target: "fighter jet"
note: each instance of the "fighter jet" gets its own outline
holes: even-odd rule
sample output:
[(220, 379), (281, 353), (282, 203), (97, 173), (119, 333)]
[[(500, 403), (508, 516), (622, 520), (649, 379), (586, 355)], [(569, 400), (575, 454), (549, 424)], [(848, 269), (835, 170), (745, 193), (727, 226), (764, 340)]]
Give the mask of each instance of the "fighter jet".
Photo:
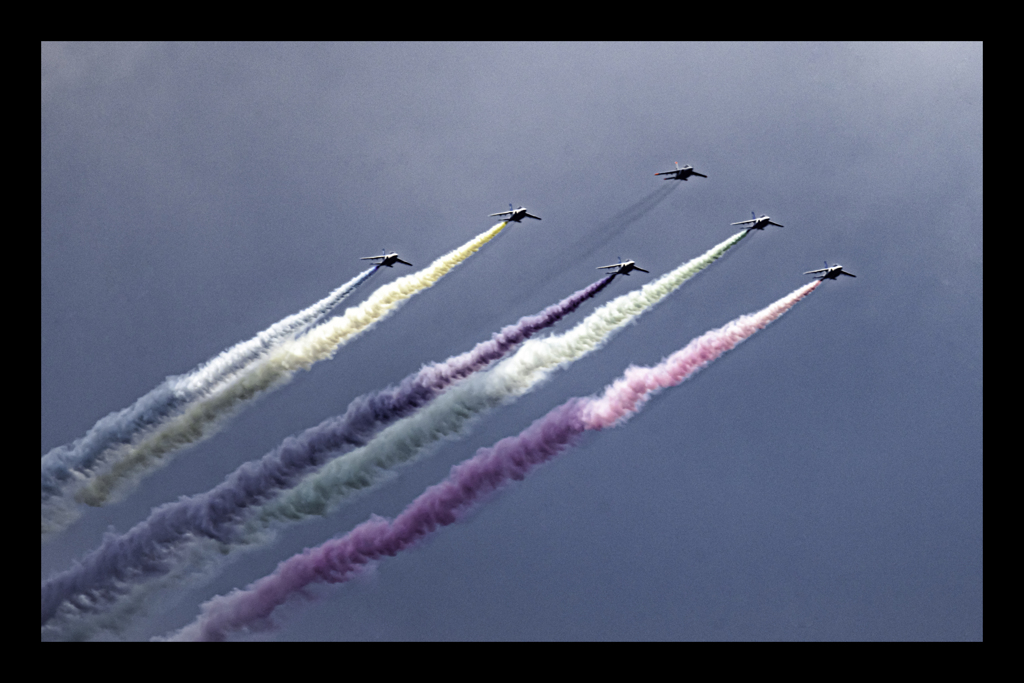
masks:
[(734, 226), (739, 225), (745, 225), (749, 224), (748, 230), (759, 229), (763, 230), (766, 225), (773, 225), (779, 227), (785, 227), (780, 224), (771, 221), (769, 216), (763, 214), (758, 218), (752, 210), (752, 219), (730, 224)]
[(596, 269), (618, 269), (611, 275), (629, 275), (630, 272), (635, 270), (647, 273), (651, 272), (637, 266), (633, 260), (622, 262), (620, 257), (619, 263), (599, 267)]
[(516, 209), (512, 209), (512, 204), (509, 204), (510, 210), (488, 215), (489, 217), (506, 216), (505, 220), (511, 222), (520, 222), (525, 217), (541, 220), (541, 218), (527, 213), (528, 209), (524, 207), (520, 207)]
[(379, 266), (392, 267), (396, 262), (411, 266), (412, 264), (400, 259), (398, 254), (393, 252), (389, 253), (382, 249), (382, 256), (363, 257), (359, 260), (380, 260), (375, 265)]
[(843, 266), (839, 265), (829, 266), (826, 260), (825, 262), (825, 268), (805, 272), (804, 274), (816, 274), (820, 273), (818, 279), (822, 280), (829, 279), (835, 280), (840, 275), (846, 275), (852, 277), (857, 277), (851, 273), (844, 271)]
[(656, 176), (663, 175), (668, 176), (665, 180), (672, 179), (686, 181), (691, 176), (697, 176), (707, 178), (706, 175), (696, 172), (691, 165), (679, 166), (678, 162), (675, 162), (676, 169), (673, 171), (669, 171), (655, 174)]

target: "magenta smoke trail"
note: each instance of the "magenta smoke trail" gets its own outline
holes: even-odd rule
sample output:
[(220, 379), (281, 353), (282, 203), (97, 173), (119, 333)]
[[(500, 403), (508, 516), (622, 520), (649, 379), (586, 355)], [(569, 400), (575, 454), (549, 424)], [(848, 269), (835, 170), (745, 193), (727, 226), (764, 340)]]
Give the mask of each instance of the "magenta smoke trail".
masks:
[(169, 559), (176, 548), (193, 536), (204, 536), (227, 542), (247, 507), (264, 502), (346, 448), (362, 446), (385, 426), (419, 409), (456, 382), (492, 364), (527, 339), (557, 322), (604, 289), (615, 277), (607, 276), (535, 315), (523, 317), (465, 353), (425, 367), (394, 386), (353, 400), (344, 415), (329, 419), (295, 437), (290, 437), (260, 460), (244, 464), (212, 490), (155, 508), (148, 518), (120, 536), (109, 532), (100, 546), (70, 568), (41, 584), (41, 618), (44, 625), (65, 601), (80, 601), (94, 611), (105, 597), (114, 597), (126, 584), (166, 574), (173, 568)]
[(174, 635), (172, 639), (221, 641), (232, 631), (252, 626), (267, 619), (276, 607), (312, 582), (340, 583), (351, 579), (370, 563), (384, 556), (393, 556), (439, 528), (457, 522), (479, 499), (515, 480), (522, 480), (531, 470), (567, 449), (581, 432), (619, 425), (640, 409), (653, 392), (675, 386), (774, 321), (820, 285), (820, 280), (807, 284), (757, 313), (742, 316), (718, 329), (703, 334), (653, 368), (630, 367), (621, 379), (608, 386), (600, 397), (574, 398), (555, 408), (517, 436), (505, 438), (453, 468), (447, 480), (429, 488), (391, 522), (376, 515), (342, 537), (328, 541), (282, 562), (273, 573), (245, 588), (205, 602), (197, 620)]

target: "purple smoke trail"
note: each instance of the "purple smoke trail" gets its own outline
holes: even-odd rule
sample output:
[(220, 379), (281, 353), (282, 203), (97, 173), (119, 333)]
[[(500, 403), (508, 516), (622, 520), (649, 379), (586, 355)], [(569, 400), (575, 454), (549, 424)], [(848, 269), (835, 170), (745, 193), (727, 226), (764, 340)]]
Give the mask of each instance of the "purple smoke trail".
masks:
[(458, 381), (490, 365), (531, 336), (557, 322), (606, 287), (615, 276), (607, 276), (537, 314), (523, 317), (464, 354), (424, 367), (395, 386), (354, 399), (343, 415), (331, 418), (297, 436), (291, 437), (258, 461), (245, 463), (212, 490), (157, 507), (148, 518), (122, 535), (107, 534), (101, 546), (70, 568), (41, 584), (41, 618), (44, 625), (64, 601), (76, 601), (84, 595), (93, 610), (95, 601), (116, 593), (118, 584), (165, 574), (171, 570), (169, 555), (192, 534), (228, 541), (246, 507), (264, 502), (337, 454), (339, 450), (364, 445), (383, 427), (417, 410)]
[(391, 522), (376, 516), (358, 526), (342, 538), (334, 539), (282, 562), (274, 573), (256, 582), (244, 591), (236, 591), (205, 603), (199, 619), (175, 635), (174, 639), (214, 641), (224, 640), (228, 632), (264, 619), (295, 592), (315, 581), (337, 583), (349, 580), (369, 563), (385, 555), (394, 555), (438, 528), (454, 523), (481, 497), (503, 486), (510, 480), (522, 480), (530, 470), (566, 449), (584, 429), (580, 402), (574, 399), (550, 411), (517, 436), (504, 439), (453, 469), (447, 480), (429, 488)]
[(375, 516), (339, 539), (333, 539), (282, 562), (273, 573), (251, 584), (247, 589), (214, 598), (202, 606), (200, 618), (174, 635), (173, 639), (218, 641), (226, 639), (228, 632), (260, 622), (297, 591), (315, 581), (339, 583), (350, 579), (369, 563), (387, 555), (395, 555), (437, 529), (455, 522), (483, 497), (512, 481), (523, 479), (532, 469), (567, 449), (582, 431), (618, 425), (641, 408), (651, 393), (678, 384), (785, 313), (821, 283), (817, 281), (804, 286), (755, 314), (742, 316), (722, 327), (703, 334), (653, 368), (630, 367), (623, 378), (610, 385), (600, 397), (574, 398), (556, 407), (517, 436), (505, 438), (455, 467), (445, 481), (426, 490), (391, 522)]

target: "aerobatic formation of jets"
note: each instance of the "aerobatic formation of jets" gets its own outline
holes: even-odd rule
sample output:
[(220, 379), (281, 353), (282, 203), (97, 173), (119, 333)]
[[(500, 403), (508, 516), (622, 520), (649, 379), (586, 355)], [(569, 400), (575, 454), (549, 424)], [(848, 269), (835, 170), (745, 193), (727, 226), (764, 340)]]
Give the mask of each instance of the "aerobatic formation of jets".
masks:
[[(692, 165), (686, 164), (682, 166), (675, 162), (675, 170), (655, 173), (655, 176), (666, 176), (666, 180), (672, 179), (686, 181), (690, 176), (709, 177), (704, 174), (695, 171)], [(526, 207), (514, 208), (510, 202), (509, 210), (490, 214), (489, 217), (502, 217), (505, 221), (518, 223), (524, 218), (542, 219), (538, 216), (530, 214)], [(780, 227), (784, 226), (771, 220), (769, 216), (763, 214), (759, 217), (752, 211), (752, 218), (730, 224), (732, 226), (747, 226), (748, 230), (762, 230), (769, 225)], [(829, 266), (826, 260), (824, 268), (803, 273), (817, 275), (820, 280), (830, 279), (835, 280), (839, 275), (856, 276), (844, 270), (841, 265)], [(631, 271), (651, 272), (637, 266), (634, 260), (622, 262), (621, 257), (618, 263), (598, 267), (597, 270), (614, 269), (613, 275), (629, 275)], [(390, 267), (395, 263), (412, 264), (399, 258), (398, 253), (385, 253), (381, 256), (365, 257), (360, 260), (375, 260), (379, 261), (376, 265)]]
[[(391, 386), (382, 394), (377, 394), (380, 398), (370, 398), (366, 400), (354, 401), (342, 420), (336, 424), (335, 420), (326, 421), (319, 427), (309, 430), (293, 440), (297, 445), (282, 449), (280, 457), (275, 450), (261, 461), (259, 466), (240, 478), (230, 478), (211, 492), (208, 497), (200, 496), (189, 498), (182, 497), (180, 503), (162, 507), (154, 511), (155, 516), (143, 523), (134, 528), (127, 535), (119, 537), (111, 537), (110, 544), (105, 540), (103, 546), (88, 556), (87, 562), (44, 582), (42, 600), (42, 622), (45, 626), (47, 621), (56, 615), (66, 602), (79, 606), (79, 600), (83, 611), (92, 606), (85, 598), (92, 595), (106, 595), (100, 591), (108, 590), (106, 585), (122, 576), (118, 557), (127, 557), (126, 566), (133, 567), (133, 563), (143, 566), (152, 551), (146, 550), (136, 553), (135, 548), (159, 547), (164, 552), (168, 552), (186, 533), (194, 533), (198, 527), (190, 527), (193, 518), (202, 525), (203, 534), (216, 538), (220, 534), (225, 532), (221, 521), (208, 521), (212, 519), (202, 511), (214, 502), (217, 506), (239, 510), (248, 505), (260, 503), (273, 491), (277, 490), (280, 481), (289, 481), (289, 477), (298, 477), (305, 474), (315, 459), (304, 456), (293, 457), (294, 453), (306, 452), (310, 454), (314, 451), (302, 451), (308, 448), (320, 448), (320, 444), (328, 442), (342, 442), (340, 435), (346, 434), (367, 435), (372, 436), (377, 430), (407, 414), (442, 391), (459, 377), (464, 377), (469, 373), (484, 369), (497, 357), (501, 356), (499, 347), (504, 349), (515, 348), (512, 340), (527, 338), (530, 334), (556, 322), (563, 316), (572, 311), (590, 297), (594, 296), (617, 275), (629, 275), (635, 271), (647, 274), (652, 272), (638, 266), (634, 260), (623, 260), (620, 256), (616, 263), (600, 266), (596, 269), (606, 271), (598, 282), (592, 284), (567, 298), (558, 304), (548, 307), (540, 315), (523, 317), (510, 334), (503, 329), (501, 337), (507, 341), (497, 341), (500, 335), (495, 335), (495, 339), (486, 343), (496, 349), (485, 352), (474, 352), (452, 357), (443, 363), (432, 366), (429, 372), (423, 372), (429, 369), (425, 367), (416, 375), (412, 375), (400, 384), (393, 394)], [(499, 217), (502, 221), (483, 233), (416, 274), (397, 279), (394, 283), (383, 286), (377, 291), (382, 294), (373, 296), (365, 304), (354, 308), (355, 314), (350, 316), (348, 311), (334, 323), (320, 327), (309, 327), (322, 317), (323, 313), (330, 310), (381, 267), (391, 268), (398, 263), (408, 266), (414, 265), (402, 259), (397, 252), (388, 252), (383, 248), (381, 255), (363, 257), (359, 260), (372, 261), (374, 267), (366, 269), (352, 280), (336, 290), (327, 298), (279, 323), (275, 324), (256, 337), (262, 349), (286, 343), (296, 337), (297, 324), (305, 325), (308, 330), (305, 337), (300, 340), (303, 344), (296, 344), (288, 353), (254, 356), (252, 343), (248, 341), (240, 343), (221, 354), (215, 362), (204, 364), (188, 376), (184, 386), (196, 386), (200, 389), (188, 389), (193, 393), (184, 395), (199, 397), (196, 401), (203, 400), (202, 409), (188, 410), (182, 419), (182, 423), (173, 422), (173, 432), (165, 431), (159, 420), (178, 420), (179, 403), (171, 401), (194, 400), (190, 398), (182, 399), (177, 398), (178, 394), (165, 390), (166, 386), (177, 386), (182, 377), (168, 377), (168, 382), (173, 380), (175, 384), (161, 384), (158, 389), (137, 402), (135, 406), (143, 406), (146, 412), (157, 416), (152, 418), (143, 416), (142, 410), (136, 411), (134, 407), (116, 414), (116, 420), (111, 423), (109, 415), (96, 425), (104, 430), (94, 433), (107, 434), (96, 439), (106, 439), (105, 443), (114, 445), (128, 443), (125, 438), (136, 438), (130, 434), (142, 434), (142, 429), (155, 429), (157, 435), (177, 433), (185, 443), (193, 443), (204, 434), (204, 424), (211, 424), (210, 416), (227, 415), (227, 410), (234, 410), (246, 400), (250, 400), (259, 388), (254, 390), (252, 386), (266, 387), (254, 381), (250, 383), (247, 378), (249, 369), (259, 364), (259, 377), (268, 377), (273, 379), (286, 378), (300, 365), (306, 367), (320, 360), (331, 358), (340, 344), (363, 331), (390, 311), (395, 304), (432, 285), (455, 265), (468, 257), (504, 229), (510, 221), (518, 223), (525, 218), (541, 220), (539, 216), (530, 214), (526, 207), (515, 208), (509, 203), (509, 210), (490, 214), (489, 217)], [(208, 636), (204, 626), (194, 633), (188, 627), (178, 634), (193, 633), (188, 637), (217, 638), (218, 634), (229, 628), (242, 628), (229, 623), (235, 616), (223, 618), (224, 625), (217, 625), (221, 615), (225, 615), (235, 607), (221, 607), (236, 599), (238, 605), (244, 605), (238, 609), (238, 614), (243, 615), (239, 624), (244, 624), (249, 615), (267, 615), (266, 609), (273, 609), (277, 599), (273, 594), (277, 593), (282, 601), (288, 596), (284, 591), (292, 591), (306, 584), (293, 583), (292, 576), (308, 576), (310, 581), (320, 574), (322, 567), (347, 567), (346, 572), (354, 566), (347, 553), (357, 552), (359, 558), (370, 558), (379, 557), (384, 554), (392, 555), (400, 549), (415, 541), (421, 533), (419, 524), (429, 525), (430, 530), (440, 525), (445, 525), (458, 518), (456, 505), (466, 506), (484, 492), (493, 489), (499, 475), (492, 477), (488, 473), (487, 482), (476, 489), (471, 480), (480, 478), (478, 472), (499, 472), (495, 462), (504, 467), (503, 463), (516, 463), (516, 468), (509, 466), (506, 474), (502, 473), (500, 477), (522, 478), (521, 474), (515, 475), (523, 470), (520, 461), (538, 463), (543, 460), (539, 458), (533, 461), (523, 455), (527, 448), (539, 448), (539, 446), (528, 446), (527, 442), (544, 440), (534, 437), (532, 432), (523, 432), (531, 435), (524, 440), (523, 434), (515, 438), (519, 440), (507, 439), (501, 443), (516, 443), (497, 455), (499, 448), (474, 457), (473, 463), (488, 462), (484, 469), (476, 469), (476, 465), (463, 470), (452, 468), (452, 481), (461, 482), (450, 489), (444, 489), (440, 486), (431, 488), (413, 503), (421, 507), (415, 508), (411, 507), (401, 514), (404, 521), (400, 524), (379, 524), (375, 522), (357, 527), (359, 534), (349, 550), (346, 544), (351, 536), (346, 536), (330, 546), (332, 552), (337, 551), (337, 559), (329, 558), (327, 552), (311, 555), (308, 551), (301, 555), (305, 564), (293, 564), (298, 561), (294, 558), (280, 565), (288, 569), (279, 583), (259, 583), (253, 585), (274, 586), (264, 592), (263, 587), (258, 590), (236, 591), (227, 598), (217, 598), (224, 603), (206, 603), (214, 606), (210, 611), (211, 616), (209, 621), (195, 623), (212, 624)], [(584, 399), (576, 399), (550, 412), (543, 420), (549, 420), (537, 433), (544, 432), (550, 425), (552, 434), (564, 434), (563, 425), (567, 428), (569, 424), (579, 424), (578, 430), (602, 429), (621, 422), (624, 417), (636, 411), (638, 403), (636, 399), (638, 387), (646, 387), (644, 395), (660, 387), (674, 386), (701, 367), (700, 363), (706, 364), (740, 342), (758, 329), (762, 328), (783, 313), (798, 300), (812, 291), (824, 280), (837, 280), (840, 275), (857, 277), (851, 273), (846, 271), (842, 265), (830, 265), (825, 260), (825, 267), (805, 272), (804, 275), (813, 275), (818, 282), (805, 283), (792, 293), (758, 313), (744, 316), (733, 325), (709, 332), (694, 341), (711, 339), (705, 346), (703, 341), (693, 346), (695, 350), (691, 352), (689, 346), (665, 360), (659, 365), (653, 368), (641, 368), (631, 367), (630, 372), (636, 371), (637, 375), (626, 375), (628, 381), (616, 383), (608, 386), (608, 391), (600, 398), (596, 396)], [(587, 343), (569, 344), (553, 336), (550, 346), (545, 347), (543, 352), (535, 350), (531, 351), (531, 357), (543, 357), (549, 360), (538, 361), (536, 367), (554, 367), (559, 363), (571, 363), (575, 358), (579, 358), (611, 333), (616, 327), (626, 323), (630, 318), (624, 318), (625, 311), (632, 309), (628, 316), (635, 316), (658, 301), (675, 288), (724, 254), (726, 250), (746, 236), (753, 230), (764, 230), (768, 225), (784, 227), (780, 224), (772, 221), (769, 216), (763, 214), (759, 217), (752, 211), (752, 218), (730, 224), (745, 227), (701, 256), (683, 264), (664, 277), (660, 282), (669, 282), (663, 285), (650, 285), (640, 288), (620, 298), (630, 302), (620, 307), (609, 304), (608, 308), (615, 309), (610, 313), (602, 313), (604, 306), (593, 314), (587, 321), (594, 319), (595, 323), (585, 322), (579, 325), (587, 329), (587, 335), (594, 334), (593, 339)], [(58, 454), (59, 458), (54, 458), (52, 466), (48, 460), (51, 454), (44, 455), (43, 478), (44, 509), (43, 520), (43, 534), (52, 533), (51, 526), (59, 529), (62, 520), (47, 517), (47, 495), (63, 495), (59, 482), (71, 475), (84, 477), (85, 466), (95, 467), (88, 464), (87, 459), (98, 455), (83, 451), (78, 455), (67, 447), (62, 447), (51, 452)], [(348, 481), (344, 486), (355, 486), (354, 482), (360, 482), (357, 486), (366, 486), (372, 479), (368, 469), (360, 468), (387, 467), (379, 454), (372, 456), (359, 456), (364, 464), (349, 463), (346, 458), (343, 472), (340, 468), (324, 477), (323, 482), (311, 485), (324, 491), (302, 493), (300, 497), (317, 497), (318, 504), (326, 506), (329, 498), (320, 496), (340, 496), (340, 493), (328, 491), (328, 489), (341, 489), (339, 482)], [(457, 434), (461, 423), (484, 408), (468, 408), (467, 404), (479, 402), (482, 407), (489, 401), (479, 401), (475, 399), (469, 402), (459, 398), (452, 402), (452, 408), (466, 413), (457, 419), (443, 413), (450, 408), (440, 410), (430, 420), (440, 419), (452, 424), (442, 428), (439, 422), (437, 430), (438, 437), (424, 438), (423, 442), (413, 448), (417, 449), (421, 448), (433, 438), (438, 438), (444, 434)], [(524, 378), (522, 382), (494, 382), (496, 394), (483, 394), (497, 398), (517, 395), (532, 386)], [(709, 177), (695, 171), (691, 165), (680, 166), (676, 161), (676, 170), (656, 173), (655, 176), (665, 176), (669, 179), (686, 181), (690, 176)], [(114, 483), (106, 483), (101, 478), (96, 486), (82, 489), (85, 493), (94, 498), (96, 502), (86, 498), (80, 499), (84, 503), (101, 505), (110, 492), (104, 492), (103, 486), (113, 487)], [(392, 438), (404, 441), (401, 449), (403, 453), (407, 448), (404, 442), (412, 438), (409, 434), (419, 434), (423, 429), (418, 423), (416, 427), (399, 429)], [(671, 187), (659, 184), (662, 189), (642, 200), (641, 204), (652, 206), (651, 199), (658, 195), (662, 198), (666, 197)], [(289, 502), (276, 512), (267, 513), (273, 515), (292, 516), (291, 512), (282, 512), (281, 510), (298, 510), (298, 502)], [(212, 400), (201, 399), (221, 383), (229, 387)], [(413, 457), (413, 451), (405, 455), (388, 455), (396, 464), (401, 460)], [(500, 388), (506, 385), (519, 387), (516, 393), (501, 394), (506, 390)], [(559, 350), (569, 346), (579, 346), (582, 350), (571, 352)], [(235, 371), (247, 381), (234, 381)], [(450, 520), (441, 522), (440, 512), (448, 516)], [(518, 368), (515, 363), (506, 362), (498, 366), (504, 368), (507, 364)], [(61, 458), (72, 459), (72, 465), (68, 466)], [(529, 372), (539, 378), (544, 374), (530, 370)], [(289, 473), (282, 479), (278, 478), (277, 472)], [(216, 368), (225, 367), (231, 370), (207, 370), (211, 367)], [(450, 497), (448, 493), (434, 493), (442, 490), (455, 492)], [(165, 533), (164, 529), (174, 527), (174, 533)], [(118, 568), (108, 574), (107, 565)], [(75, 448), (84, 440), (80, 440), (71, 445)], [(207, 612), (204, 604), (204, 613), (201, 619), (206, 619)], [(477, 387), (471, 392), (486, 391)], [(343, 576), (344, 572), (338, 570), (335, 575)], [(511, 369), (509, 373), (519, 373), (519, 370)], [(225, 520), (229, 519), (229, 515), (220, 515)], [(413, 509), (413, 513), (406, 517), (409, 509)], [(382, 305), (386, 301), (390, 301), (392, 305)], [(216, 530), (207, 532), (207, 526)], [(125, 437), (122, 432), (129, 432), (129, 436)], [(500, 377), (511, 377), (511, 375), (497, 375)], [(52, 488), (58, 493), (49, 493)], [(535, 383), (541, 379), (529, 380)], [(266, 479), (266, 484), (258, 483)], [(597, 405), (601, 408), (591, 410)], [(355, 416), (350, 419), (349, 412)], [(270, 576), (262, 581), (271, 580)], [(117, 467), (110, 467), (113, 472)], [(164, 399), (163, 396), (174, 397)], [(556, 444), (552, 440), (549, 445)], [(172, 524), (166, 520), (174, 520)], [(485, 457), (491, 460), (481, 460)], [(116, 591), (111, 590), (111, 596)], [(393, 428), (398, 429), (397, 423)], [(221, 609), (228, 611), (217, 612)], [(68, 469), (74, 467), (79, 469)]]

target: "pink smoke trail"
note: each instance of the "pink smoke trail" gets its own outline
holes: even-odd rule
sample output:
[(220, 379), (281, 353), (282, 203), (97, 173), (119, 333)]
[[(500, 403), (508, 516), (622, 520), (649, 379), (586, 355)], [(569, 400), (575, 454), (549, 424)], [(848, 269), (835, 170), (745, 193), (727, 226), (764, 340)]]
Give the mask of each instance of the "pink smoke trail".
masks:
[(229, 632), (261, 623), (293, 594), (313, 582), (341, 583), (351, 579), (370, 563), (386, 555), (393, 556), (439, 528), (457, 522), (479, 499), (515, 480), (522, 480), (531, 470), (567, 449), (581, 432), (620, 425), (643, 406), (653, 392), (674, 387), (781, 316), (821, 284), (815, 280), (756, 313), (742, 316), (724, 326), (703, 334), (653, 368), (629, 367), (623, 377), (607, 387), (600, 397), (574, 398), (550, 411), (517, 436), (505, 438), (453, 468), (447, 480), (429, 488), (391, 522), (376, 515), (342, 537), (328, 541), (282, 562), (273, 573), (253, 583), (246, 590), (237, 590), (204, 603), (198, 619), (174, 635), (175, 640), (225, 641)]
[(586, 429), (601, 429), (619, 424), (636, 413), (655, 391), (677, 385), (781, 316), (820, 285), (821, 281), (817, 280), (806, 285), (758, 312), (741, 316), (722, 327), (708, 332), (696, 338), (653, 368), (629, 367), (621, 378), (605, 389), (600, 399), (589, 399), (584, 418)]

